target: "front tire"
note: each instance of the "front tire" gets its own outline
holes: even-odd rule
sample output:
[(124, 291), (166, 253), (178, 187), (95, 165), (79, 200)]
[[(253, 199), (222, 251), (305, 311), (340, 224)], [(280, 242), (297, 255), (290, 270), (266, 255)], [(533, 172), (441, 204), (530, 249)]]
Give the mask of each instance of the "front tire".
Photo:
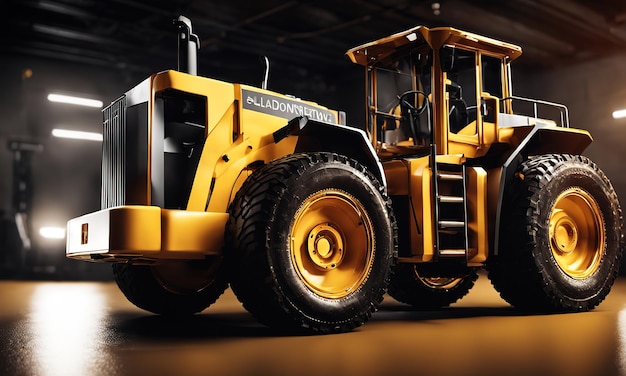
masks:
[(114, 278), (119, 288), (130, 302), (143, 309), (157, 314), (175, 316), (185, 316), (200, 312), (215, 302), (226, 289), (228, 285), (227, 275), (222, 258), (215, 256), (206, 260), (190, 261), (173, 261), (152, 266), (125, 264), (113, 264)]
[(595, 164), (583, 156), (567, 155), (542, 155), (522, 163), (511, 185), (503, 208), (501, 241), (498, 256), (491, 259), (488, 265), (490, 279), (503, 298), (516, 307), (527, 310), (564, 312), (587, 311), (597, 306), (608, 294), (618, 274), (622, 256), (623, 231), (622, 214), (618, 199), (608, 179)]
[(353, 160), (335, 154), (317, 153), (313, 154), (297, 154), (273, 162), (256, 171), (243, 185), (231, 206), (230, 226), (233, 271), (232, 289), (245, 308), (262, 323), (279, 330), (330, 333), (349, 331), (367, 321), (382, 301), (388, 281), (391, 266), (396, 254), (396, 228), (390, 201), (380, 183), (362, 166)]

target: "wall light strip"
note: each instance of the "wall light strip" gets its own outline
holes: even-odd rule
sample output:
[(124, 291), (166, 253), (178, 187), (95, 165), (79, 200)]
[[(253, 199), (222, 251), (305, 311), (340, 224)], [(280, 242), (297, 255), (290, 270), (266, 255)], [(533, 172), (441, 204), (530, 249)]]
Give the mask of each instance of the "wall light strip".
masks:
[(39, 231), (39, 234), (43, 237), (49, 239), (64, 239), (65, 237), (65, 233), (66, 229), (61, 227), (41, 227)]
[(619, 109), (621, 110), (617, 110), (612, 113), (612, 117), (615, 119), (619, 119), (624, 118), (626, 117), (626, 109)]
[(47, 97), (48, 100), (52, 102), (71, 104), (85, 106), (89, 107), (102, 108), (103, 102), (99, 100), (77, 97), (59, 94), (49, 94)]
[(83, 140), (96, 141), (102, 141), (103, 139), (102, 134), (93, 132), (87, 132), (70, 130), (62, 129), (52, 129), (52, 135), (56, 137), (63, 138)]

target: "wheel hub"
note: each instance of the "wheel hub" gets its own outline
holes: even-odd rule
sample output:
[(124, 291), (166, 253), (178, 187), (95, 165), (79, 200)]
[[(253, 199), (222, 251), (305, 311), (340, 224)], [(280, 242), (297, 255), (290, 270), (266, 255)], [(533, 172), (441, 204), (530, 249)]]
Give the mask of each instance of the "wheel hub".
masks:
[(573, 219), (568, 216), (564, 211), (561, 210), (555, 213), (554, 213), (550, 228), (550, 237), (554, 247), (557, 251), (564, 254), (568, 254), (574, 251), (578, 242), (578, 230), (576, 224)]
[(312, 292), (326, 298), (339, 299), (347, 296), (360, 287), (367, 279), (374, 261), (374, 225), (364, 206), (356, 198), (345, 192), (337, 189), (324, 189), (313, 194), (305, 199), (295, 214), (290, 234), (290, 248), (293, 265), (301, 280)]
[(583, 279), (589, 277), (598, 270), (606, 244), (605, 225), (599, 205), (589, 193), (577, 187), (573, 187), (563, 191), (556, 199), (549, 220), (549, 231), (550, 245), (554, 259), (563, 272), (575, 279)]
[(308, 236), (307, 249), (309, 256), (315, 265), (325, 270), (336, 268), (342, 260), (344, 247), (342, 237), (338, 230), (329, 223), (316, 225), (310, 232)]

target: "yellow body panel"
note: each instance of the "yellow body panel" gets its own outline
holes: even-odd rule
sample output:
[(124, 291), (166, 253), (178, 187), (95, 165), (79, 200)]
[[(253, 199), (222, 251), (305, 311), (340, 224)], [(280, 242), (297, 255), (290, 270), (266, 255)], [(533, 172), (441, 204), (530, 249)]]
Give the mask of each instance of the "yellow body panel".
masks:
[(234, 106), (235, 92), (235, 85), (212, 79), (190, 75), (170, 70), (155, 75), (152, 82), (152, 90), (151, 101), (155, 96), (155, 94), (168, 89), (178, 90), (203, 96), (207, 98), (206, 138), (211, 141), (205, 143), (204, 150), (196, 174), (186, 210), (204, 211), (206, 207), (207, 197), (210, 187), (214, 167), (221, 150), (218, 146), (228, 146), (232, 141), (232, 136), (235, 123), (234, 115), (236, 110)]
[(410, 181), (408, 171), (408, 162), (404, 160), (392, 160), (384, 163), (384, 170), (388, 185), (387, 189), (389, 196), (403, 196), (409, 194), (409, 187)]
[(232, 104), (216, 126), (212, 128), (207, 136), (208, 141), (204, 143), (204, 148), (199, 162), (187, 207), (187, 210), (192, 210), (203, 211), (207, 209), (207, 203), (209, 199), (209, 193), (212, 180), (215, 176), (215, 170), (219, 161), (224, 156), (222, 147), (229, 145), (232, 141), (232, 121), (235, 112), (235, 108)]
[(409, 207), (394, 208), (397, 210), (405, 210), (409, 211), (407, 218), (409, 218), (409, 240), (411, 257), (402, 257), (400, 261), (420, 262), (425, 261), (432, 261), (433, 257), (434, 234), (432, 224), (432, 209), (431, 200), (432, 188), (430, 182), (431, 172), (429, 165), (428, 157), (388, 161), (383, 164), (388, 186), (388, 193), (391, 197), (396, 196), (407, 196), (409, 201)]
[(292, 136), (275, 143), (272, 134), (286, 124), (288, 120), (284, 118), (243, 108), (242, 89), (252, 92), (267, 92), (262, 90), (243, 85), (235, 85), (240, 123), (239, 134), (236, 140), (226, 148), (219, 152), (207, 150), (207, 153), (212, 155), (206, 159), (215, 163), (214, 168), (208, 167), (201, 161), (199, 170), (204, 168), (213, 172), (212, 178), (219, 179), (219, 184), (216, 184), (211, 196), (207, 210), (225, 212), (238, 189), (250, 172), (245, 170), (247, 166), (257, 161), (268, 162), (277, 158), (293, 153), (297, 137)]
[(373, 65), (387, 60), (392, 61), (395, 54), (400, 54), (414, 47), (416, 41), (422, 41), (434, 49), (438, 49), (445, 44), (455, 45), (459, 45), (508, 56), (511, 61), (520, 56), (522, 52), (519, 46), (449, 27), (428, 28), (424, 26), (418, 26), (411, 29), (368, 43), (352, 48), (346, 53), (352, 62), (362, 65)]
[(90, 260), (90, 255), (98, 255), (97, 259), (117, 258), (137, 258), (143, 260), (170, 259), (184, 259), (201, 258), (208, 255), (221, 253), (223, 245), (223, 232), (229, 215), (224, 213), (210, 213), (163, 209), (152, 206), (122, 206), (102, 210), (70, 220), (67, 227), (67, 257)]
[(157, 74), (153, 77), (152, 84), (152, 99), (156, 93), (169, 89), (173, 89), (195, 94), (207, 97), (209, 110), (207, 115), (208, 133), (210, 134), (214, 128), (218, 125), (227, 109), (233, 104), (234, 98), (234, 84), (203, 77), (191, 75), (172, 70), (168, 70)]
[[(388, 191), (390, 196), (401, 196), (408, 195), (410, 202), (409, 208), (397, 208), (397, 210), (409, 210), (410, 226), (410, 248), (411, 256), (401, 258), (400, 262), (429, 262), (434, 260), (434, 249), (435, 225), (433, 221), (433, 212), (432, 171), (429, 164), (429, 156), (421, 158), (389, 161), (384, 163), (385, 174), (388, 180)], [(482, 265), (487, 259), (489, 252), (489, 224), (487, 171), (480, 167), (467, 167), (467, 193), (468, 229), (469, 246), (468, 259), (469, 265), (476, 266)], [(436, 160), (441, 163), (461, 164), (465, 161), (463, 155), (439, 155)]]
[(161, 210), (161, 250), (165, 253), (172, 253), (168, 256), (177, 257), (173, 254), (195, 253), (212, 254), (220, 253), (224, 244), (223, 233), (228, 217), (226, 213), (195, 212), (191, 211), (168, 210)]
[(488, 192), (487, 185), (487, 172), (481, 167), (469, 167), (467, 170), (468, 179), (467, 188), (467, 202), (469, 238), (469, 246), (468, 263), (471, 265), (480, 265), (486, 261), (489, 253), (489, 247), (488, 228), (489, 224), (488, 217), (487, 196)]
[(410, 195), (415, 214), (410, 221), (414, 222), (416, 217), (422, 224), (412, 224), (411, 229), (411, 253), (413, 257), (419, 261), (424, 262), (432, 261), (434, 256), (435, 233), (435, 229), (433, 221), (433, 209), (432, 200), (434, 193), (432, 190), (432, 171), (429, 167), (429, 157), (424, 157), (410, 161)]
[[(293, 153), (299, 137), (290, 135), (275, 143), (273, 133), (286, 126), (289, 121), (299, 115), (307, 115), (320, 121), (336, 122), (339, 118), (338, 112), (313, 103), (250, 86), (228, 83), (174, 71), (164, 71), (154, 75), (140, 84), (132, 93), (148, 101), (148, 140), (152, 140), (152, 123), (159, 120), (154, 118), (155, 100), (159, 95), (177, 91), (206, 98), (205, 135), (206, 139), (197, 166), (185, 210), (164, 209), (156, 206), (120, 206), (102, 210), (68, 221), (67, 256), (94, 261), (121, 261), (129, 259), (153, 262), (164, 259), (199, 259), (222, 252), (229, 205), (237, 191), (256, 166)], [(145, 184), (147, 203), (151, 202), (150, 183)], [(261, 98), (272, 98), (270, 104), (258, 102)], [(149, 141), (148, 156), (153, 154), (152, 146)], [(151, 159), (148, 157), (148, 176), (151, 170)], [(281, 111), (288, 106), (292, 112)]]

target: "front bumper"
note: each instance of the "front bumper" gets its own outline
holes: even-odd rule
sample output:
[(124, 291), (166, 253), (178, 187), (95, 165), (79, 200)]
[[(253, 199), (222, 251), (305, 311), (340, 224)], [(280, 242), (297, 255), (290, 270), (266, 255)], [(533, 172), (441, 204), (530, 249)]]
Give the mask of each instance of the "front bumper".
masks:
[(209, 255), (221, 255), (224, 242), (224, 234), (229, 215), (225, 213), (213, 213), (163, 209), (152, 206), (120, 206), (102, 210), (72, 219), (67, 223), (67, 238), (66, 257), (97, 262), (124, 262), (130, 260), (134, 262), (153, 262), (165, 259), (201, 259)]

